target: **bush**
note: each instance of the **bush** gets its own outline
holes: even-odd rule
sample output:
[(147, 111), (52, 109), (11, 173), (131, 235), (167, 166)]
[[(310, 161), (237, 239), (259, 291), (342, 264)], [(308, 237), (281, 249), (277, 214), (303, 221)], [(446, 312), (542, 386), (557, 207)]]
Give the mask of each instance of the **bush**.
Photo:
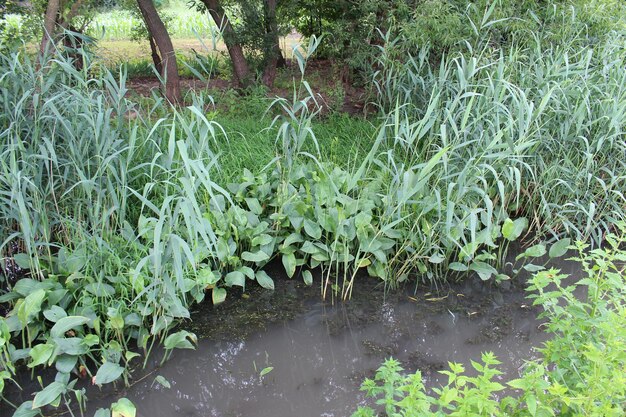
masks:
[(618, 0), (551, 0), (547, 1), (527, 0), (479, 0), (471, 2), (463, 0), (388, 0), (380, 1), (369, 0), (360, 2), (338, 1), (304, 2), (297, 7), (292, 5), (287, 11), (293, 25), (305, 36), (327, 34), (319, 53), (348, 64), (353, 69), (369, 73), (373, 55), (377, 54), (376, 46), (385, 43), (386, 38), (402, 37), (402, 42), (396, 44), (401, 57), (427, 45), (433, 52), (431, 58), (438, 59), (444, 54), (468, 49), (479, 50), (486, 46), (499, 48), (506, 47), (513, 42), (541, 37), (557, 44), (569, 43), (576, 40), (580, 46), (601, 43), (611, 31), (623, 29), (626, 6)]
[[(539, 272), (530, 280), (529, 297), (544, 309), (543, 317), (547, 319), (546, 331), (553, 337), (540, 349), (541, 359), (528, 363), (522, 377), (505, 383), (509, 388), (516, 390), (516, 395), (501, 397), (497, 394), (506, 387), (493, 379), (499, 374), (497, 359), (490, 353), (483, 354), (481, 363), (472, 361), (472, 366), (479, 374), (474, 377), (466, 376), (464, 367), (456, 363), (449, 363), (449, 370), (441, 372), (449, 377), (446, 386), (433, 389), (434, 395), (426, 395), (420, 372), (405, 376), (397, 361), (388, 359), (372, 379), (367, 379), (361, 387), (369, 397), (377, 398), (376, 404), (384, 407), (386, 416), (420, 417), (435, 416), (562, 416), (623, 416), (626, 410), (626, 352), (623, 347), (626, 342), (626, 270), (624, 264), (626, 260), (626, 228), (623, 224), (619, 227), (620, 235), (608, 235), (605, 248), (589, 251), (587, 245), (578, 242), (575, 248), (579, 254), (576, 258), (587, 276), (575, 283), (568, 282), (567, 276), (554, 269)], [(376, 415), (372, 408), (364, 407), (355, 412), (352, 417), (370, 417)]]

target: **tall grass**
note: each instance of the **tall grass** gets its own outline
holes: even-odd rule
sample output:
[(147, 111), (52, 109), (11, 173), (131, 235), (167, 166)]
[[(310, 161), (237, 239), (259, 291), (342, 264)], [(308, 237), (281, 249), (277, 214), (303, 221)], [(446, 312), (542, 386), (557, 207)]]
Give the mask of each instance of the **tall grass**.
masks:
[[(216, 26), (207, 14), (197, 12), (195, 9), (189, 9), (185, 7), (177, 7), (171, 10), (166, 7), (162, 13), (169, 32), (172, 37), (177, 38), (196, 39), (199, 35), (202, 38), (210, 38), (216, 29)], [(120, 40), (131, 39), (137, 35), (137, 28), (143, 25), (142, 21), (127, 10), (119, 9), (113, 9), (113, 10), (96, 14), (89, 26), (88, 30), (90, 35), (106, 40)]]
[[(617, 36), (598, 48), (570, 48), (566, 45), (550, 45), (539, 39), (518, 44), (507, 51), (484, 50), (477, 54), (468, 53), (444, 58), (436, 65), (429, 63), (429, 51), (425, 49), (401, 63), (393, 56), (393, 42), (381, 48), (379, 70), (374, 76), (373, 82), (382, 107), (390, 119), (389, 140), (413, 161), (424, 161), (443, 148), (450, 149), (438, 177), (444, 202), (456, 204), (464, 201), (468, 215), (478, 204), (481, 214), (489, 209), (489, 200), (502, 214), (527, 216), (532, 222), (534, 232), (557, 236), (566, 234), (585, 241), (589, 238), (598, 246), (614, 223), (624, 219), (626, 181), (624, 156), (626, 151), (624, 136), (626, 79), (622, 70), (625, 59), (622, 36)], [(451, 230), (448, 216), (446, 230)]]
[[(79, 74), (69, 62), (62, 59), (51, 61), (43, 77), (24, 56), (3, 56), (3, 108), (7, 109), (0, 118), (2, 145), (0, 209), (2, 245), (0, 249), (6, 256), (9, 243), (16, 239), (23, 248), (18, 262), (31, 270), (31, 277), (42, 280), (56, 274), (77, 274), (75, 283), (80, 288), (105, 288), (90, 292), (100, 302), (92, 305), (96, 314), (104, 314), (112, 304), (124, 315), (140, 307), (144, 318), (156, 322), (161, 318), (187, 317), (185, 298), (190, 289), (186, 280), (197, 264), (196, 260), (210, 256), (213, 241), (212, 230), (198, 211), (194, 193), (200, 188), (206, 193), (213, 193), (210, 173), (217, 160), (209, 145), (217, 131), (194, 107), (185, 111), (186, 117), (176, 113), (155, 123), (141, 118), (130, 121), (126, 118), (133, 105), (125, 99), (125, 77), (122, 72), (117, 80), (109, 73), (98, 79), (88, 78), (89, 68)], [(94, 302), (78, 290), (74, 307)], [(109, 297), (115, 294), (124, 298), (124, 304)], [(154, 329), (153, 335), (161, 334), (168, 326)]]

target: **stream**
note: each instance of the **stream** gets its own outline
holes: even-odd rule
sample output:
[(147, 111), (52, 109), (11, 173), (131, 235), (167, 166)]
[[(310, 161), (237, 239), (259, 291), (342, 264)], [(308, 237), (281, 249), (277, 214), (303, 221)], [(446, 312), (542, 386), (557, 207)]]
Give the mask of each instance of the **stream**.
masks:
[[(106, 407), (124, 395), (136, 404), (139, 416), (268, 417), (347, 417), (367, 401), (359, 388), (364, 378), (374, 376), (376, 370), (386, 358), (395, 357), (407, 371), (421, 370), (428, 389), (445, 383), (447, 378), (437, 372), (447, 368), (448, 361), (463, 363), (471, 375), (470, 359), (479, 360), (481, 352), (492, 351), (502, 363), (500, 380), (505, 381), (518, 377), (526, 360), (537, 357), (534, 347), (539, 347), (547, 338), (537, 317), (540, 310), (526, 300), (522, 277), (502, 285), (486, 284), (473, 276), (458, 284), (441, 282), (439, 286), (410, 284), (397, 291), (385, 291), (379, 280), (358, 276), (351, 301), (345, 302), (321, 301), (319, 286), (307, 287), (298, 279), (289, 280), (275, 267), (269, 267), (268, 272), (276, 281), (276, 291), (262, 290), (251, 284), (246, 292), (231, 290), (224, 305), (213, 306), (208, 302), (202, 304), (182, 328), (195, 332), (199, 339), (196, 350), (175, 350), (170, 359), (160, 366), (161, 351), (151, 355), (146, 368), (137, 370), (130, 387), (87, 387), (88, 407), (86, 415), (91, 416), (98, 407)], [(29, 399), (27, 389), (11, 399), (18, 403)], [(570, 263), (556, 265), (570, 274), (575, 267)], [(169, 389), (154, 380), (159, 375), (169, 382)], [(10, 416), (12, 412), (2, 405), (0, 416)], [(28, 375), (23, 375), (22, 384), (29, 387)]]

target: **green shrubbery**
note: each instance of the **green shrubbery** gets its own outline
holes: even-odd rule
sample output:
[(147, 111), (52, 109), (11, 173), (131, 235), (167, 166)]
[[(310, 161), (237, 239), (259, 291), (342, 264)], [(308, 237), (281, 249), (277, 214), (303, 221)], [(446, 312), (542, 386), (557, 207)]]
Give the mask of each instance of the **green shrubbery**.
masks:
[(514, 42), (520, 43), (538, 37), (556, 44), (565, 44), (574, 41), (581, 47), (592, 44), (600, 44), (613, 30), (624, 30), (625, 7), (622, 2), (615, 0), (596, 0), (592, 1), (566, 0), (537, 1), (533, 0), (481, 0), (470, 2), (462, 0), (445, 1), (433, 0), (369, 0), (360, 2), (338, 1), (304, 2), (298, 6), (285, 6), (285, 13), (304, 36), (327, 34), (320, 53), (348, 64), (354, 69), (369, 73), (377, 47), (385, 43), (385, 38), (402, 37), (402, 41), (395, 44), (400, 60), (424, 47), (431, 47), (433, 52), (431, 59), (438, 60), (444, 54), (453, 55), (458, 51), (480, 50), (486, 47), (497, 49), (506, 48)]
[[(369, 397), (374, 397), (386, 416), (493, 416), (564, 416), (623, 416), (626, 411), (626, 352), (623, 347), (626, 340), (625, 268), (626, 254), (623, 246), (626, 241), (626, 228), (622, 225), (618, 235), (607, 235), (606, 248), (589, 250), (588, 245), (580, 243), (576, 246), (578, 253), (576, 259), (582, 266), (586, 276), (576, 282), (567, 281), (567, 276), (554, 269), (540, 271), (530, 281), (528, 291), (535, 304), (544, 308), (543, 316), (547, 321), (545, 329), (552, 336), (540, 350), (542, 359), (527, 363), (521, 377), (505, 382), (499, 380), (498, 361), (491, 353), (483, 354), (481, 362), (470, 362), (478, 375), (468, 377), (462, 364), (450, 363), (449, 370), (441, 372), (449, 378), (445, 386), (433, 389), (433, 395), (426, 394), (420, 372), (405, 376), (398, 362), (392, 359), (386, 361), (372, 380), (366, 380), (362, 387)], [(365, 417), (377, 415), (372, 408), (365, 407), (358, 410), (352, 417)], [(506, 388), (515, 392), (509, 396), (502, 396), (501, 392)]]

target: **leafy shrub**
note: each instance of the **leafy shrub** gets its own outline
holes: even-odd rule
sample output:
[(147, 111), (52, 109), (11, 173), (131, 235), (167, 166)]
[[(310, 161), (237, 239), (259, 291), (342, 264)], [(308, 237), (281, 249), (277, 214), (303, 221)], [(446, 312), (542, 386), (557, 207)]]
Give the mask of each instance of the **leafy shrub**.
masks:
[[(626, 378), (623, 371), (626, 364), (626, 353), (623, 348), (626, 337), (625, 270), (626, 252), (623, 247), (626, 240), (626, 228), (622, 223), (619, 235), (608, 235), (606, 248), (589, 251), (587, 245), (578, 242), (576, 248), (579, 254), (576, 259), (587, 276), (574, 283), (566, 280), (567, 276), (554, 269), (539, 272), (531, 279), (528, 291), (535, 304), (544, 307), (543, 317), (547, 319), (546, 331), (553, 336), (540, 350), (541, 359), (528, 363), (523, 375), (505, 383), (509, 388), (517, 391), (516, 395), (502, 397), (497, 394), (506, 388), (494, 378), (501, 374), (497, 369), (498, 362), (491, 353), (483, 354), (481, 363), (472, 361), (472, 366), (479, 374), (474, 377), (466, 376), (464, 367), (456, 363), (449, 363), (450, 369), (441, 373), (448, 376), (448, 383), (440, 388), (433, 388), (433, 395), (426, 395), (420, 372), (406, 376), (396, 360), (388, 359), (372, 379), (364, 382), (361, 388), (383, 408), (386, 416), (576, 416), (623, 416), (626, 402)], [(354, 417), (370, 417), (376, 415), (371, 407), (363, 407), (353, 414)]]
[(31, 28), (34, 18), (27, 18), (25, 19), (18, 15), (12, 14), (8, 14), (0, 17), (0, 51), (8, 52), (16, 49), (32, 39), (33, 35)]
[(409, 41), (401, 47), (406, 48), (417, 45), (430, 45), (436, 52), (447, 52), (464, 47), (468, 44), (477, 49), (486, 42), (496, 47), (507, 47), (513, 40), (531, 39), (535, 36), (540, 36), (559, 45), (575, 41), (580, 45), (601, 42), (612, 30), (623, 29), (623, 19), (624, 7), (620, 2), (611, 0), (586, 2), (572, 0), (539, 2), (531, 0), (526, 1), (500, 0), (482, 0), (470, 3), (463, 1), (444, 2), (427, 0), (416, 7), (412, 20), (400, 23), (399, 29)]
[(443, 1), (435, 0), (388, 0), (380, 1), (369, 0), (360, 2), (340, 1), (300, 2), (296, 5), (286, 4), (286, 13), (299, 32), (306, 36), (328, 34), (320, 48), (320, 54), (338, 59), (352, 68), (366, 74), (371, 72), (373, 58), (377, 53), (377, 47), (383, 44), (386, 38), (402, 37), (402, 41), (394, 44), (400, 61), (417, 49), (428, 47), (432, 49), (431, 59), (438, 60), (442, 55), (469, 50), (481, 50), (486, 47), (507, 49), (511, 43), (529, 40), (540, 37), (556, 44), (576, 43), (579, 47), (591, 44), (600, 44), (612, 31), (624, 29), (624, 4), (617, 0), (596, 0), (592, 1), (568, 0), (537, 1), (533, 0), (481, 0), (470, 2), (462, 0)]

